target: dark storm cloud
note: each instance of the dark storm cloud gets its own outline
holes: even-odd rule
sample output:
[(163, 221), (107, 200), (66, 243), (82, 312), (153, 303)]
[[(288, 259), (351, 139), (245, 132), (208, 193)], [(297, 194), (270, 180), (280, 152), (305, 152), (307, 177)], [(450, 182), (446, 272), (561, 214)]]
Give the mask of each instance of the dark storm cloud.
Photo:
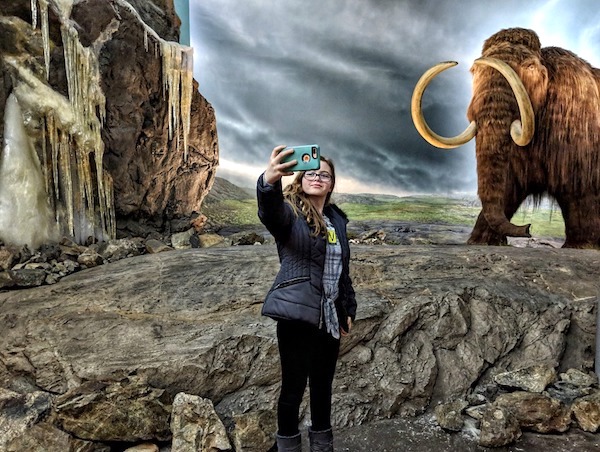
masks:
[(434, 149), (417, 134), (410, 116), (410, 100), (414, 86), (424, 71), (437, 62), (451, 59), (459, 62), (459, 66), (444, 73), (428, 88), (423, 105), (430, 126), (440, 134), (452, 135), (461, 132), (467, 124), (466, 113), (471, 91), (469, 66), (479, 54), (484, 40), (499, 29), (514, 26), (533, 28), (540, 36), (543, 45), (560, 45), (574, 51), (590, 61), (600, 48), (599, 15), (594, 1), (529, 1), (483, 1), (479, 0), (459, 1), (304, 0), (300, 2), (252, 0), (190, 0), (192, 44), (195, 49), (195, 75), (202, 93), (215, 108), (221, 153), (221, 174), (247, 178), (236, 182), (249, 186), (262, 170), (274, 145), (320, 143), (323, 153), (336, 160), (343, 188), (360, 191), (373, 190), (391, 192), (474, 192), (476, 188), (474, 143), (452, 151)]

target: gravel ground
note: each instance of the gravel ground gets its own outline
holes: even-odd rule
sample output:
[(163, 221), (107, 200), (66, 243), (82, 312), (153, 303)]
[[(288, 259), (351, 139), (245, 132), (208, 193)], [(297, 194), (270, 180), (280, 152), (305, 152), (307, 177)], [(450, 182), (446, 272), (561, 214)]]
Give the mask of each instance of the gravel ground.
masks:
[[(495, 452), (519, 452), (524, 451), (547, 452), (585, 452), (600, 451), (600, 434), (593, 434), (573, 428), (566, 433), (554, 435), (525, 432), (517, 442), (510, 446), (495, 448), (485, 448), (477, 445), (477, 432), (474, 428), (471, 432), (449, 433), (439, 428), (431, 416), (425, 415), (418, 418), (399, 418), (375, 422), (360, 426), (337, 430), (334, 434), (334, 445), (336, 452), (478, 452), (486, 451)], [(306, 440), (302, 451), (309, 451)]]

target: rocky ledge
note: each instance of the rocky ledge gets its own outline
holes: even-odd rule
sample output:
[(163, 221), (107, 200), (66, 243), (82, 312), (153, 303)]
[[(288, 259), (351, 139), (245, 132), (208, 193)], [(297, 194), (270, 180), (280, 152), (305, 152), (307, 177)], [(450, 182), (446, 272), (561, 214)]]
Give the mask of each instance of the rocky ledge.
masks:
[[(83, 270), (130, 257), (167, 251), (195, 248), (204, 248), (262, 244), (274, 244), (273, 238), (263, 226), (216, 226), (209, 223), (204, 215), (199, 215), (193, 220), (188, 219), (170, 224), (177, 232), (166, 234), (159, 233), (152, 227), (129, 221), (120, 225), (121, 238), (105, 242), (80, 245), (65, 237), (59, 243), (46, 245), (32, 252), (27, 246), (11, 246), (0, 243), (0, 290), (10, 290), (54, 284), (67, 275)], [(348, 233), (353, 244), (390, 245), (465, 245), (472, 227), (438, 224), (426, 224), (392, 220), (373, 221), (351, 221), (348, 226)], [(516, 238), (509, 241), (511, 246), (534, 248), (560, 248), (563, 240), (559, 238), (542, 238), (520, 239)]]
[[(56, 284), (0, 293), (0, 450), (122, 450), (147, 441), (166, 450), (183, 451), (190, 440), (202, 450), (265, 450), (273, 441), (279, 374), (274, 322), (260, 315), (261, 303), (279, 266), (274, 245), (178, 250), (130, 257), (68, 275)], [(352, 334), (343, 341), (335, 384), (333, 421), (337, 430), (383, 419), (433, 413), (445, 430), (476, 429), (482, 444), (497, 445), (518, 441), (519, 431), (553, 432), (598, 431), (600, 399), (594, 368), (596, 302), (599, 291), (597, 276), (600, 254), (590, 250), (542, 249), (507, 247), (357, 245), (353, 245), (352, 274), (360, 307)], [(306, 403), (302, 410), (304, 426), (309, 415)], [(499, 422), (487, 422), (487, 415)]]

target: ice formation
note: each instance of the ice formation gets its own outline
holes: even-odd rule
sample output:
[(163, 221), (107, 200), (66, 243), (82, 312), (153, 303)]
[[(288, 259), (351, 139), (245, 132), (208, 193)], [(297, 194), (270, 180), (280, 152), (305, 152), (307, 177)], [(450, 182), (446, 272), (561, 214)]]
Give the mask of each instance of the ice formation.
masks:
[(105, 100), (101, 89), (98, 60), (92, 49), (83, 47), (70, 17), (73, 0), (31, 0), (33, 26), (37, 26), (37, 10), (39, 6), (47, 76), (49, 70), (48, 7), (52, 7), (60, 19), (69, 95), (67, 99), (51, 89), (15, 59), (7, 61), (19, 72), (19, 81), (13, 90), (22, 105), (26, 117), (39, 119), (43, 124), (42, 150), (43, 170), (46, 176), (46, 191), (62, 233), (72, 236), (79, 243), (92, 239), (104, 240), (116, 237), (111, 177), (102, 168), (104, 145), (101, 139), (101, 132), (105, 109)]
[(0, 216), (0, 235), (6, 242), (18, 245), (27, 245), (34, 249), (43, 243), (56, 240), (58, 231), (56, 221), (48, 201), (45, 186), (45, 179), (41, 169), (41, 165), (32, 140), (27, 134), (21, 109), (15, 95), (11, 94), (8, 98), (5, 109), (5, 134), (2, 158), (0, 162)]
[(149, 34), (159, 46), (162, 59), (163, 91), (164, 95), (168, 97), (169, 115), (169, 140), (177, 139), (176, 146), (179, 150), (179, 138), (182, 137), (185, 163), (187, 161), (188, 149), (188, 140), (190, 128), (190, 116), (193, 91), (193, 48), (174, 42), (164, 40), (150, 27), (144, 22), (136, 10), (125, 0), (115, 0), (116, 3), (130, 11), (144, 28), (144, 43), (147, 51)]
[[(68, 234), (80, 243), (93, 239), (104, 240), (116, 237), (116, 229), (112, 180), (102, 167), (104, 148), (101, 136), (105, 112), (105, 98), (101, 90), (98, 57), (93, 48), (83, 47), (70, 17), (73, 0), (31, 0), (33, 27), (37, 27), (38, 8), (43, 42), (46, 75), (48, 79), (50, 64), (48, 21), (48, 8), (52, 7), (60, 19), (68, 87), (68, 99), (54, 91), (15, 58), (7, 58), (6, 62), (14, 67), (19, 76), (14, 88), (14, 94), (5, 114), (10, 120), (5, 127), (5, 142), (0, 171), (14, 171), (14, 177), (0, 176), (0, 212), (2, 216), (0, 227), (0, 238), (9, 243), (27, 244), (33, 247), (57, 237), (57, 224), (60, 234)], [(191, 48), (163, 40), (143, 22), (136, 10), (126, 0), (114, 0), (115, 4), (128, 9), (143, 26), (146, 50), (150, 34), (161, 52), (165, 98), (168, 94), (169, 120), (169, 140), (176, 140), (176, 147), (180, 149), (180, 137), (184, 147), (183, 160), (187, 161), (187, 154), (193, 81)], [(27, 135), (25, 125), (41, 122), (41, 162), (36, 153), (34, 144)], [(36, 218), (37, 223), (26, 231), (22, 225), (29, 224), (24, 217), (19, 224), (16, 218), (24, 216), (6, 212), (9, 207)], [(27, 138), (27, 146), (15, 147), (17, 135), (21, 141)], [(33, 184), (30, 180), (39, 177), (43, 184)], [(48, 208), (54, 215), (50, 222), (47, 218)], [(39, 190), (43, 190), (45, 203), (41, 202)], [(27, 182), (19, 175), (31, 174)], [(18, 149), (24, 149), (24, 155), (18, 155)], [(29, 170), (23, 170), (29, 164)]]
[[(183, 138), (184, 161), (187, 161), (188, 139), (190, 128), (190, 114), (193, 89), (193, 53), (191, 48), (182, 46), (173, 42), (161, 41), (161, 50), (163, 62), (163, 79), (164, 89), (168, 94), (169, 115), (170, 119), (169, 124), (169, 139), (178, 139), (181, 134)], [(179, 140), (177, 143), (179, 149)]]

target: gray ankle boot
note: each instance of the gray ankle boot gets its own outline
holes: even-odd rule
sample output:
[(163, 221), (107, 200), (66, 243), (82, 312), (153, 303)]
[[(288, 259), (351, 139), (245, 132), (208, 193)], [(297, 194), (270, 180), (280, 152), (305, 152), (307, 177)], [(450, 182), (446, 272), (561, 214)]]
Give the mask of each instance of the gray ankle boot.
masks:
[(299, 432), (297, 435), (291, 436), (280, 436), (278, 433), (276, 436), (276, 440), (277, 448), (278, 452), (301, 452), (302, 448), (301, 447), (301, 436)]
[(314, 431), (309, 427), (310, 452), (333, 452), (333, 436), (331, 428), (327, 430), (319, 431)]

